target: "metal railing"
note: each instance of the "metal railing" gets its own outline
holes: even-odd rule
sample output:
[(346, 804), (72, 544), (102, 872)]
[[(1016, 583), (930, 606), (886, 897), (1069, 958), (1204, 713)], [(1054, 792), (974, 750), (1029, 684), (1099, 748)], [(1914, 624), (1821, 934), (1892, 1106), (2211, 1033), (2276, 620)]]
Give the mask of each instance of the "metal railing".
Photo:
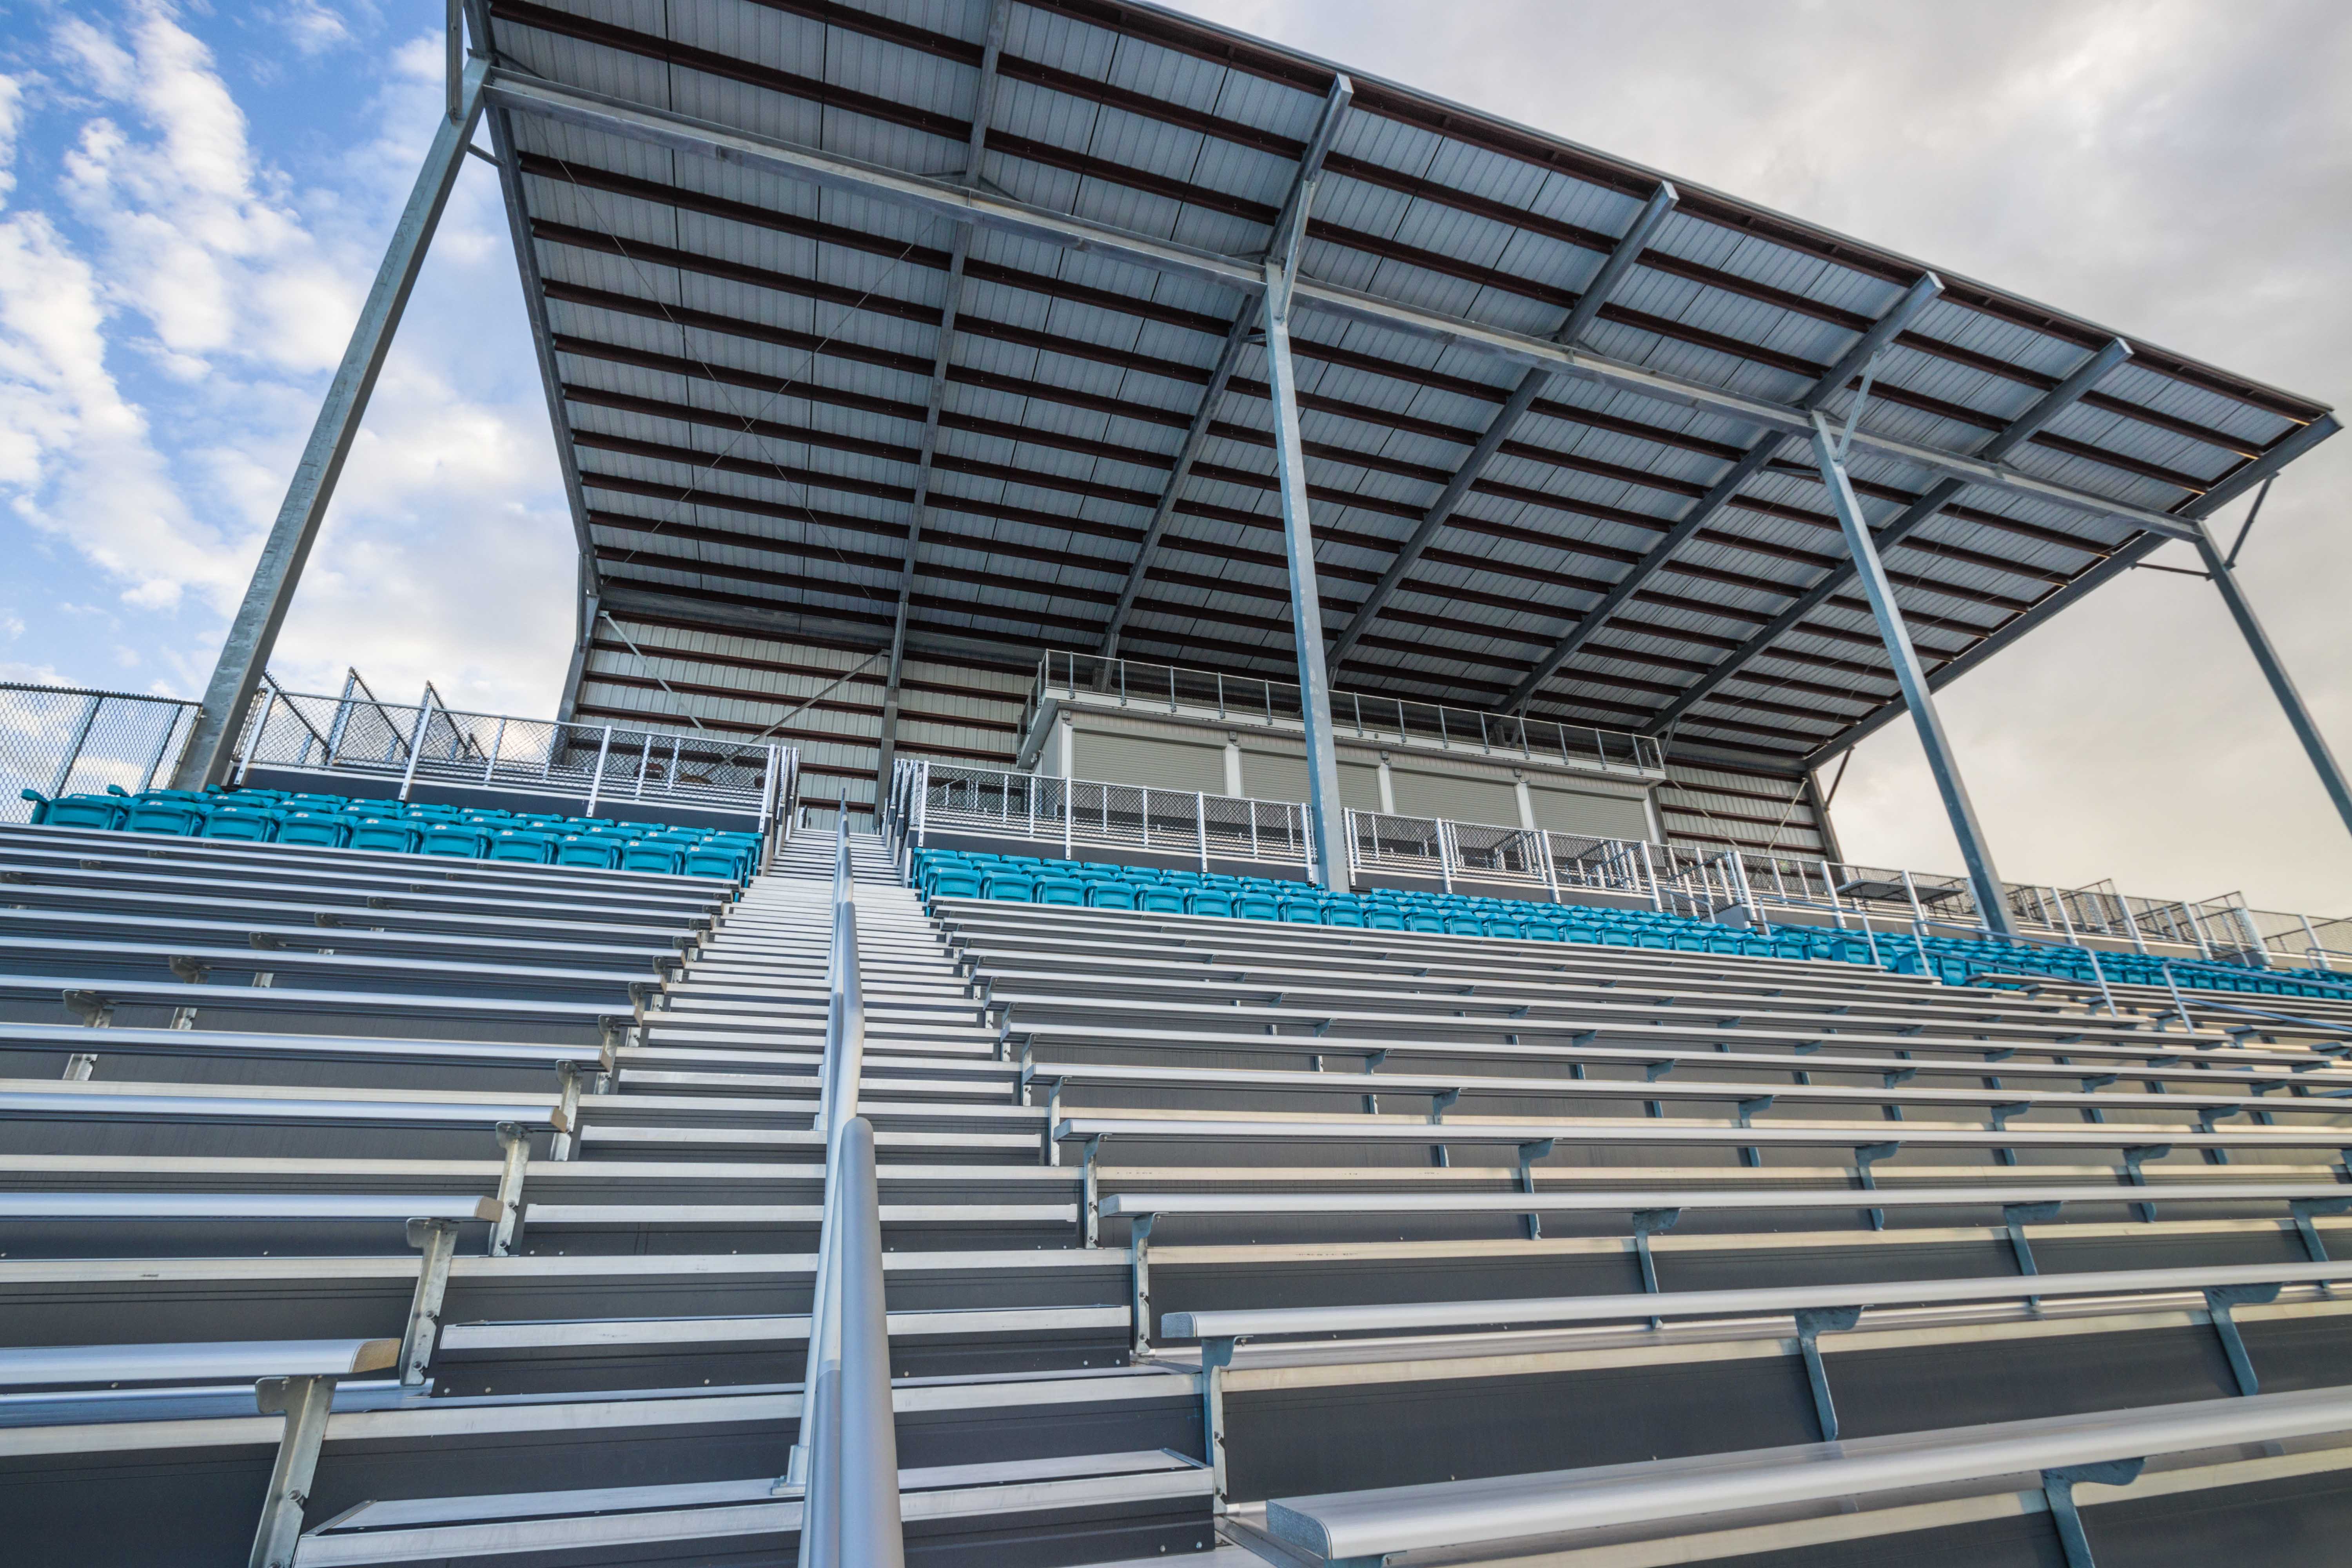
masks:
[[(1346, 819), (1351, 873), (1426, 879), (1449, 891), (1459, 882), (1555, 901), (1566, 892), (1606, 892), (1703, 920), (1738, 910), (1761, 928), (1800, 910), (1861, 935), (1899, 925), (1915, 932), (1986, 931), (1968, 883), (1962, 878), (1702, 845), (1621, 840), (1549, 830), (1349, 810)], [(895, 840), (919, 847), (929, 830), (1034, 841), (1039, 854), (1082, 859), (1088, 849), (1144, 850), (1208, 862), (1217, 859), (1307, 868), (1309, 839), (1304, 805), (902, 759), (885, 804), (884, 823)], [(2091, 937), (2167, 960), (2260, 967), (2280, 959), (2324, 969), (2352, 964), (2352, 952), (2324, 946), (2323, 931), (2352, 944), (2352, 922), (2256, 912), (2231, 900), (2191, 903), (2121, 895), (2105, 884), (2075, 889), (2008, 884), (2012, 921), (2025, 942), (2082, 950)]]
[(89, 689), (0, 682), (0, 821), (27, 822), (34, 808), (20, 794), (28, 788), (45, 796), (101, 792), (110, 784), (136, 794), (169, 778), (191, 733), (199, 705), (177, 700)]
[(290, 768), (395, 784), (404, 800), (419, 782), (520, 791), (581, 800), (591, 816), (600, 808), (625, 813), (634, 802), (658, 802), (758, 815), (763, 828), (783, 802), (790, 747), (770, 742), (732, 743), (704, 732), (545, 721), (449, 709), (429, 690), (418, 704), (385, 703), (352, 674), (340, 695), (291, 693), (268, 679), (238, 741), (232, 780), (241, 782), (252, 768)]
[[(1364, 742), (1564, 765), (1580, 770), (1664, 777), (1664, 754), (1659, 741), (1630, 732), (1341, 691), (1331, 694), (1333, 733)], [(1294, 684), (1076, 653), (1051, 652), (1042, 657), (1021, 727), (1023, 734), (1046, 698), (1113, 700), (1120, 706), (1235, 724), (1291, 728), (1302, 723), (1299, 689)]]
[(1133, 850), (1186, 857), (1206, 868), (1212, 858), (1305, 867), (1311, 861), (1307, 811), (1304, 805), (1021, 773), (931, 762), (901, 760), (894, 773), (892, 815), (906, 822), (919, 845), (928, 830), (973, 832), (1042, 840), (1070, 859), (1089, 849)]
[(784, 1486), (801, 1485), (803, 1501), (799, 1562), (805, 1568), (904, 1568), (874, 1143), (870, 1123), (858, 1114), (865, 1035), (856, 901), (845, 817), (837, 821), (826, 1030), (817, 1122), (825, 1146), (825, 1192), (804, 1380), (802, 1432)]

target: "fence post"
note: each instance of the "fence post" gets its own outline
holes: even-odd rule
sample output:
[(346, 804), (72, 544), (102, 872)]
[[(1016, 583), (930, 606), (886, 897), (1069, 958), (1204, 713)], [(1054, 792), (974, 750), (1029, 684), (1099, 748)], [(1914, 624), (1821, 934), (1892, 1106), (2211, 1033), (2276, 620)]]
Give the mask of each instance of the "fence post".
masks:
[(1553, 854), (1548, 831), (1538, 829), (1537, 834), (1538, 851), (1541, 858), (1551, 901), (1559, 905), (1561, 901)]
[(1075, 780), (1065, 774), (1062, 780), (1061, 795), (1064, 860), (1074, 859)]
[(1196, 820), (1198, 831), (1200, 870), (1204, 877), (1209, 871), (1209, 860), (1205, 810), (1205, 792), (1196, 792)]
[[(409, 798), (433, 703), (433, 696), (429, 687), (420, 704), (417, 721), (410, 741), (407, 761), (397, 798), (405, 803)], [(242, 780), (244, 767), (240, 764), (238, 778)]]
[(178, 730), (182, 709), (175, 704), (170, 709), (154, 752), (143, 773), (136, 793), (143, 794), (152, 786), (153, 776), (160, 769), (173, 737)]
[(2329, 971), (2333, 967), (2326, 963), (2326, 951), (2308, 916), (2297, 915), (2308, 941), (2307, 956), (2321, 971)]
[[(1905, 889), (1913, 912), (1915, 936), (1924, 939), (1927, 933), (1925, 915), (1917, 897), (1912, 874), (1906, 869), (1900, 873)], [(1983, 915), (1985, 911), (1979, 910), (1979, 916)]]
[(613, 732), (612, 725), (608, 723), (604, 728), (593, 772), (585, 815), (593, 816), (601, 793), (601, 786)]
[(2252, 920), (2251, 910), (2242, 906), (2232, 906), (2232, 911), (2249, 941), (2255, 967), (2271, 968), (2266, 942)]
[(1664, 900), (1659, 888), (1654, 856), (1648, 840), (1638, 840), (1646, 881), (1654, 910), (1664, 912)]
[(1150, 789), (1142, 786), (1140, 813), (1141, 847), (1148, 851), (1150, 847)]
[(653, 733), (647, 731), (641, 751), (640, 764), (632, 799), (642, 799), (649, 766)]
[(502, 750), (503, 735), (508, 721), (505, 716), (501, 716), (495, 732), (493, 745), (487, 758), (482, 784), (487, 787), (491, 784), (499, 759)]
[(917, 847), (925, 847), (928, 821), (929, 761), (926, 759), (919, 763), (919, 773), (917, 814)]
[[(1449, 825), (1444, 819), (1436, 819), (1434, 823), (1437, 839), (1439, 862), (1443, 889), (1449, 895), (1453, 892), (1452, 865)], [(1443, 709), (1440, 712), (1442, 724)]]
[(86, 743), (103, 699), (94, 694), (86, 699), (75, 732), (51, 781), (47, 794), (53, 797), (64, 794), (80, 751)]

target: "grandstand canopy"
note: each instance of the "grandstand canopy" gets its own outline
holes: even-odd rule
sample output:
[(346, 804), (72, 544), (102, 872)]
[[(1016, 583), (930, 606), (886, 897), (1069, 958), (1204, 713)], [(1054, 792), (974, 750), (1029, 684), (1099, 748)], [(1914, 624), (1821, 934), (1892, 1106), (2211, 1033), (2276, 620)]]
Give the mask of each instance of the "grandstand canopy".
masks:
[[(1079, 0), (919, 0), (877, 12), (815, 0), (488, 0), (491, 121), (591, 583), (606, 605), (866, 646), (887, 645), (910, 562), (909, 642), (1031, 658), (1044, 646), (1128, 657), (1289, 679), (1294, 668), (1265, 354), (1253, 336), (1264, 255), (1332, 100), (1333, 65), (1155, 8)], [(1901, 711), (1890, 667), (1805, 441), (1813, 406), (1843, 423), (1869, 374), (1850, 464), (1923, 660), (1951, 678), (2334, 431), (2326, 407), (1979, 283), (1462, 106), (1356, 74), (1312, 195), (1291, 326), (1333, 686), (1673, 735), (1676, 750), (1793, 772)]]

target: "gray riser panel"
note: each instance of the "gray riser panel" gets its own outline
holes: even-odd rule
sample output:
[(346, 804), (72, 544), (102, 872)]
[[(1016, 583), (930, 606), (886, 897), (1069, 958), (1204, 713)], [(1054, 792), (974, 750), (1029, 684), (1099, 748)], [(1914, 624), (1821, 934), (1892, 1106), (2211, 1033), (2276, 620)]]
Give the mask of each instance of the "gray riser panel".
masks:
[[(143, 1050), (134, 1053), (107, 1051), (106, 1031), (92, 1031), (87, 1045), (75, 1044), (99, 1058), (93, 1079), (159, 1083), (418, 1090), (466, 1093), (553, 1093), (557, 1083), (554, 1066), (473, 1065), (449, 1062), (328, 1061), (253, 1056), (169, 1056)], [(0, 1077), (32, 1079), (62, 1078), (68, 1052), (45, 1049), (0, 1051)], [(582, 1059), (593, 1059), (593, 1052), (583, 1050)]]
[[(463, 1358), (437, 1357), (431, 1371), (436, 1393), (454, 1396), (519, 1395), (685, 1387), (727, 1387), (801, 1382), (805, 1371), (804, 1345), (763, 1343), (584, 1355), (555, 1352), (488, 1353)], [(1068, 1333), (1031, 1340), (894, 1342), (891, 1359), (894, 1377), (1003, 1375), (1127, 1365), (1129, 1338), (1124, 1327), (1083, 1334)]]
[[(601, 1044), (601, 1033), (592, 1016), (568, 1019), (562, 1015), (538, 1015), (526, 1010), (511, 1017), (458, 1008), (414, 1009), (402, 1006), (401, 997), (386, 994), (382, 1014), (344, 1009), (310, 1011), (284, 1004), (251, 1001), (269, 994), (247, 986), (190, 986), (187, 1002), (126, 1000), (117, 1004), (112, 1023), (119, 1027), (171, 1028), (178, 1007), (194, 1007), (196, 1029), (313, 1035), (336, 1034), (381, 1038), (424, 1038), (577, 1045), (592, 1055)], [(26, 996), (0, 999), (0, 1023), (71, 1025), (80, 1022), (62, 1005), (62, 988), (56, 998)], [(595, 1010), (625, 1019), (631, 1012), (625, 1000)], [(574, 1010), (583, 1005), (569, 999), (559, 1005)]]

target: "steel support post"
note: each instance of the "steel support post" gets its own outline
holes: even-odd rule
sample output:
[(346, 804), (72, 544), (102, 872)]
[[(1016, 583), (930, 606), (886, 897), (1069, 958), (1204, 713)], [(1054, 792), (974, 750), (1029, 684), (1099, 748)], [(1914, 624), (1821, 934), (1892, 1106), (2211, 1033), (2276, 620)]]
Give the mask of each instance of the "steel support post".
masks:
[(200, 789), (225, 778), (229, 753), (330, 503), (375, 383), (457, 176), (480, 107), (488, 58), (470, 60), (460, 79), (458, 112), (441, 121), (386, 252), (208, 684), (193, 736), (173, 779), (177, 789)]
[(1953, 755), (1926, 678), (1827, 419), (1814, 414), (1813, 454), (1903, 694), (1915, 721), (1924, 752), (1958, 844), (1980, 914), (1988, 928), (2005, 938), (2015, 937), (2004, 889)]
[(2352, 789), (2235, 576), (2200, 520), (2195, 543), (2210, 577), (2342, 820), (2352, 830)]
[(256, 1384), (256, 1402), (261, 1415), (282, 1415), (285, 1420), (249, 1559), (249, 1568), (292, 1568), (308, 1500), (326, 1432), (337, 1380), (330, 1375), (266, 1378)]
[(1291, 624), (1296, 646), (1308, 779), (1309, 828), (1320, 884), (1339, 893), (1349, 891), (1344, 824), (1332, 728), (1323, 629), (1297, 400), (1296, 376), (1288, 342), (1288, 284), (1277, 264), (1269, 261), (1265, 297), (1265, 351), (1274, 413), (1276, 456), (1290, 589)]

